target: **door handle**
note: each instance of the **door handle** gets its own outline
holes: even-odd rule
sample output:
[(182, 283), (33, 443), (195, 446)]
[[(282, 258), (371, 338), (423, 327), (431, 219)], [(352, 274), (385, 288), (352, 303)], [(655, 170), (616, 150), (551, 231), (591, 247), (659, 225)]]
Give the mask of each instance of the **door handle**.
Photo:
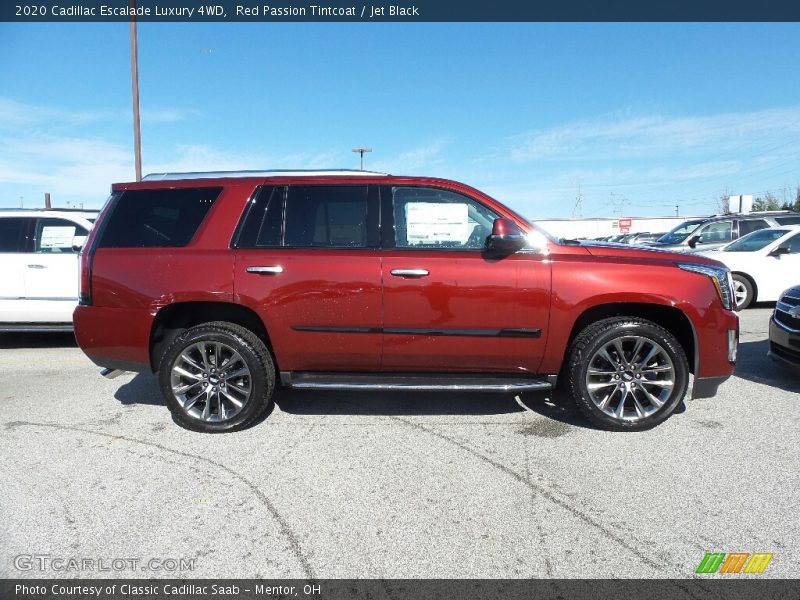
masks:
[(35, 269), (43, 269), (47, 268), (46, 265), (38, 264), (27, 264), (28, 268)]
[(415, 278), (420, 278), (425, 277), (429, 275), (429, 271), (424, 269), (393, 269), (389, 272), (394, 276), (400, 277)]
[(247, 273), (266, 274), (278, 274), (283, 272), (283, 266), (250, 266), (246, 268)]

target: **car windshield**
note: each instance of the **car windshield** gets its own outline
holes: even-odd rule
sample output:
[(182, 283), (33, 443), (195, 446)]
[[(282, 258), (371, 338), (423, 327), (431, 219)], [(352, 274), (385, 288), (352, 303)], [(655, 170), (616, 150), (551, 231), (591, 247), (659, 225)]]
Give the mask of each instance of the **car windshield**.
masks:
[(767, 229), (762, 229), (751, 233), (725, 246), (722, 250), (726, 252), (752, 252), (760, 250), (781, 237), (788, 233), (791, 229), (782, 229), (771, 228)]
[(682, 223), (660, 237), (657, 241), (658, 243), (667, 244), (676, 244), (680, 243), (686, 239), (692, 231), (705, 221), (703, 220), (691, 220)]

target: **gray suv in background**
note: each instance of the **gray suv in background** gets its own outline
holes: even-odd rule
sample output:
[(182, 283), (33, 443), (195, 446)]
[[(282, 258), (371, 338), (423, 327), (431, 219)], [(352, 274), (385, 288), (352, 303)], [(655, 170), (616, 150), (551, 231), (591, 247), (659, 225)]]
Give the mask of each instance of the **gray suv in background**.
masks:
[(645, 245), (661, 249), (684, 252), (696, 252), (716, 249), (740, 237), (757, 230), (775, 226), (800, 224), (800, 214), (790, 211), (770, 211), (771, 212), (722, 215), (688, 220), (677, 226), (654, 242), (646, 242)]

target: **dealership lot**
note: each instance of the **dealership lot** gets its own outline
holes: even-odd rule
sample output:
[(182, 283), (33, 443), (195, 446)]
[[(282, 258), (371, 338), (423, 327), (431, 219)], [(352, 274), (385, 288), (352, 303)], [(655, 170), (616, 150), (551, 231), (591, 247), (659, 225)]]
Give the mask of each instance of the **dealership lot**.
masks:
[[(799, 379), (766, 359), (769, 306), (742, 312), (740, 361), (736, 376), (723, 385), (717, 398), (687, 402), (687, 410), (651, 431), (634, 435), (593, 430), (564, 400), (545, 396), (464, 395), (280, 392), (271, 416), (255, 427), (228, 436), (193, 433), (177, 427), (162, 404), (155, 377), (129, 374), (106, 381), (67, 335), (0, 337), (0, 467), (5, 476), (0, 491), (0, 577), (86, 576), (305, 577), (690, 577), (706, 552), (769, 552), (775, 555), (762, 577), (800, 576), (800, 492)], [(94, 571), (39, 569), (42, 561), (32, 556), (92, 561)], [(96, 571), (116, 559), (136, 559), (152, 565), (148, 570)], [(183, 559), (194, 567), (190, 573), (164, 569)]]

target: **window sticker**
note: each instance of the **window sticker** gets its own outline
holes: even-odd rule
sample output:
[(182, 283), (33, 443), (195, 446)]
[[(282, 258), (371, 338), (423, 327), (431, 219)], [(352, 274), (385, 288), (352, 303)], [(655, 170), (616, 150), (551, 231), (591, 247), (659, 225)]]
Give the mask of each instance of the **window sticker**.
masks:
[(444, 203), (410, 202), (405, 205), (407, 230), (407, 241), (408, 245), (435, 244), (442, 242), (453, 242), (465, 244), (469, 238), (468, 204), (464, 203)]
[(71, 226), (44, 226), (41, 231), (41, 237), (40, 248), (44, 249), (49, 248), (71, 248), (77, 227)]

